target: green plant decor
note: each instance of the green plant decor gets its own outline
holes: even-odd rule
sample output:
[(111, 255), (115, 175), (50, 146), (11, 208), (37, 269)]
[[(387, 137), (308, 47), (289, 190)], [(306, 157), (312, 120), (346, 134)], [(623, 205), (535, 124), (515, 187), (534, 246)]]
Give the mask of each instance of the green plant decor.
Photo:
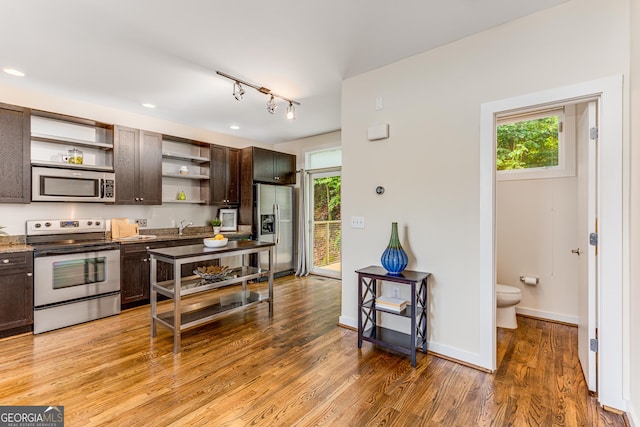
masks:
[(212, 227), (217, 227), (221, 226), (221, 220), (217, 218), (215, 218), (210, 221)]
[(9, 235), (8, 233), (2, 230), (3, 229), (7, 227), (5, 226), (0, 226), (0, 236), (1, 236), (5, 235), (3, 236)]

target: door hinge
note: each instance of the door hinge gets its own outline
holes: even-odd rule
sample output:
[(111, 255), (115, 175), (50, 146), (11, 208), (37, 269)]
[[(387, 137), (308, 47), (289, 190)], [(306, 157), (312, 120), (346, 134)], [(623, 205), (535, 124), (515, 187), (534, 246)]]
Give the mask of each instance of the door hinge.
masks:
[(590, 339), (590, 350), (593, 352), (598, 352), (598, 339), (593, 338), (595, 339)]
[(592, 246), (597, 246), (598, 244), (598, 233), (590, 233), (589, 238), (589, 244)]
[(597, 127), (594, 127), (590, 128), (590, 139), (592, 140), (596, 140), (598, 137), (598, 129)]

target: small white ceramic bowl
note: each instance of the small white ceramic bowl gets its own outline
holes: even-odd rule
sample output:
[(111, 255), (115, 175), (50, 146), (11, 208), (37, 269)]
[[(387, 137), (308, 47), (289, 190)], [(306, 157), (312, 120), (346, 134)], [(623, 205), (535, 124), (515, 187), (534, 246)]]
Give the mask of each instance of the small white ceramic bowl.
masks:
[(205, 246), (213, 248), (226, 246), (228, 242), (228, 238), (225, 238), (221, 240), (217, 240), (213, 238), (204, 238), (203, 241)]

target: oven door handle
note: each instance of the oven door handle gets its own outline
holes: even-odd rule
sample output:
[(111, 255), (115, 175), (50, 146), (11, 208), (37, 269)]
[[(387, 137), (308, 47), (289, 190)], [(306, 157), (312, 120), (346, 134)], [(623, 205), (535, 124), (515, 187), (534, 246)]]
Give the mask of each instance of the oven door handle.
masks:
[(40, 257), (60, 255), (80, 253), (89, 253), (103, 251), (118, 250), (120, 246), (111, 244), (104, 244), (106, 245), (94, 246), (87, 248), (53, 248), (40, 251), (36, 250), (34, 253), (34, 257)]

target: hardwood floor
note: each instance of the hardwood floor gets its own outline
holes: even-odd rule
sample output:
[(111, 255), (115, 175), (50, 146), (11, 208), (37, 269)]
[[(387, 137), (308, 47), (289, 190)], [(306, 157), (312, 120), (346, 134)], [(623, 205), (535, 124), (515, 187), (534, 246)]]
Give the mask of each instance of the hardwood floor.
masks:
[(603, 411), (586, 390), (577, 357), (577, 328), (520, 317), (520, 327), (516, 331), (499, 330), (498, 371), (492, 375), (431, 355), (418, 354), (417, 368), (411, 368), (409, 359), (365, 343), (359, 351), (356, 332), (337, 326), (341, 294), (339, 281), (317, 277), (301, 278), (286, 277), (276, 281), (274, 318), (269, 319), (266, 303), (183, 333), (181, 354), (173, 355), (171, 334), (161, 327), (157, 338), (149, 340), (149, 306), (132, 309), (112, 317), (35, 336), (30, 334), (0, 340), (0, 405), (64, 405), (66, 426), (246, 426), (334, 425), (339, 426), (385, 425), (404, 426), (624, 426), (623, 416)]

